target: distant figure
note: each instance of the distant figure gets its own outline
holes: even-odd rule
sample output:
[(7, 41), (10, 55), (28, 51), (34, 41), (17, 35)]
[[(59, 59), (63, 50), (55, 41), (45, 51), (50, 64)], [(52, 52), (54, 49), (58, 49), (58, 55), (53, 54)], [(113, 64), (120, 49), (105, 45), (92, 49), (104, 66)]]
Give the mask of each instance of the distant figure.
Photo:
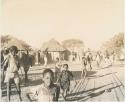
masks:
[(34, 94), (33, 97), (35, 94), (37, 101), (38, 102), (54, 102), (58, 101), (59, 96), (60, 92), (60, 90), (58, 86), (57, 86), (53, 83), (54, 79), (54, 74), (52, 70), (50, 69), (45, 69), (43, 72), (43, 82), (40, 86), (35, 89), (31, 89), (28, 93), (27, 91), (27, 95), (29, 96), (30, 101), (32, 101), (30, 95), (33, 94)]
[(90, 69), (91, 71), (92, 69), (92, 62), (93, 58), (92, 53), (89, 52), (87, 56), (87, 64), (89, 65)]
[[(85, 79), (85, 78), (87, 74), (87, 69), (86, 68), (87, 64), (87, 60), (85, 56), (83, 56), (82, 59), (82, 69), (81, 78)], [(83, 76), (84, 74), (84, 78)]]
[(44, 66), (47, 66), (48, 61), (47, 56), (48, 55), (44, 55)]
[(10, 52), (10, 53), (7, 57), (7, 59), (4, 64), (4, 66), (7, 66), (5, 78), (4, 82), (6, 83), (7, 87), (7, 101), (9, 102), (10, 100), (11, 85), (11, 82), (14, 81), (17, 91), (19, 95), (20, 101), (22, 100), (21, 96), (20, 81), (19, 75), (18, 71), (20, 67), (20, 62), (18, 56), (16, 55), (18, 52), (18, 50), (16, 46), (11, 46), (9, 50)]
[(36, 53), (35, 60), (35, 64), (38, 65), (40, 64), (40, 52), (38, 50)]
[(101, 62), (102, 58), (100, 53), (98, 52), (97, 51), (96, 60), (97, 67), (100, 67)]
[(55, 79), (57, 82), (57, 78), (60, 76), (62, 64), (58, 57), (56, 58), (55, 69)]
[(111, 62), (109, 53), (106, 49), (105, 54), (105, 63), (109, 65), (108, 66), (112, 65), (112, 62)]
[(39, 65), (41, 61), (39, 60), (41, 60), (40, 57), (40, 52), (38, 50), (38, 63)]
[(60, 85), (60, 87), (62, 91), (61, 93), (65, 101), (66, 99), (67, 93), (70, 89), (70, 81), (73, 77), (73, 75), (68, 69), (68, 64), (64, 64), (63, 67), (63, 69), (58, 80), (58, 81)]

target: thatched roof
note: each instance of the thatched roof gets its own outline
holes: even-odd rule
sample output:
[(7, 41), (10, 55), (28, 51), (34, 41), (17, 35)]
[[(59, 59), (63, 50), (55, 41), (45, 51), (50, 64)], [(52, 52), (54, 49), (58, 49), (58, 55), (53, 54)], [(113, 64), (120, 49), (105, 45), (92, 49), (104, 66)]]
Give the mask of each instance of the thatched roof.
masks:
[(41, 51), (56, 52), (63, 51), (67, 50), (59, 43), (59, 42), (54, 39), (49, 40), (48, 42), (44, 43), (43, 44), (41, 48)]
[(31, 50), (30, 45), (29, 45), (23, 41), (16, 38), (12, 36), (8, 35), (3, 37), (7, 38), (6, 37), (10, 40), (4, 42), (4, 45), (3, 43), (1, 47), (8, 47), (8, 48), (14, 45), (15, 46), (17, 46), (19, 50)]

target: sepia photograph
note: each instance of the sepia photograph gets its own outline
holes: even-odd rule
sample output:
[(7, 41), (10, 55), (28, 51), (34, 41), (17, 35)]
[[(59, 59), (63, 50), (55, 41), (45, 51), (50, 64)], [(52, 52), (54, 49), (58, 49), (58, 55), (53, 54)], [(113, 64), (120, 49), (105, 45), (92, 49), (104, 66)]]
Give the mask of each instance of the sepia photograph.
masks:
[(124, 102), (125, 96), (125, 48), (124, 44), (125, 42), (124, 38), (125, 34), (125, 0), (0, 0), (0, 41), (1, 39), (0, 48), (0, 55), (1, 59), (0, 61), (1, 65), (0, 70), (0, 102)]

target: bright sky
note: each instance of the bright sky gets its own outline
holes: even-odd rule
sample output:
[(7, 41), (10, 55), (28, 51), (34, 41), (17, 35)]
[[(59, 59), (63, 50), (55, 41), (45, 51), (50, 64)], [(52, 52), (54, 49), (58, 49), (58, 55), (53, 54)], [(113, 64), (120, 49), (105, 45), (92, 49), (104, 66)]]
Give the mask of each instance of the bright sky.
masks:
[(25, 41), (33, 46), (38, 48), (41, 47), (41, 46), (43, 42), (52, 39), (50, 38), (54, 38), (60, 42), (66, 39), (73, 38), (78, 38), (84, 41), (86, 47), (94, 48), (94, 49), (99, 47), (102, 43), (112, 37), (116, 34), (120, 32), (125, 32), (124, 28), (125, 20), (124, 22), (125, 7), (124, 3), (125, 4), (124, 0), (2, 0), (2, 30), (2, 34), (9, 34), (14, 36)]

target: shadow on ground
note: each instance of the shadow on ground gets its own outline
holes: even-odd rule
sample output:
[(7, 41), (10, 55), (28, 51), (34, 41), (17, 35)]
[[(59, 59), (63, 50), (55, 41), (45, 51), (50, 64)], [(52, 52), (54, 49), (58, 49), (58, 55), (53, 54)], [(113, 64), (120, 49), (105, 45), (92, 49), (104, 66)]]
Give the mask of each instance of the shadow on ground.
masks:
[[(74, 76), (76, 80), (81, 79), (81, 71), (72, 71), (73, 75)], [(87, 71), (87, 77), (88, 77), (92, 75), (96, 74), (96, 71)]]
[[(110, 83), (111, 84), (104, 85), (96, 88), (93, 88), (85, 91), (81, 91), (82, 92), (72, 93), (72, 94), (67, 95), (67, 101), (79, 101), (80, 100), (80, 101), (87, 101), (89, 99), (94, 97), (96, 97), (103, 94), (105, 92), (105, 89), (100, 90), (100, 89), (114, 83)], [(118, 87), (120, 87), (121, 85), (118, 85), (114, 87), (108, 88), (109, 89), (112, 90)], [(99, 91), (98, 90), (99, 90)], [(95, 91), (96, 91), (96, 92)]]

